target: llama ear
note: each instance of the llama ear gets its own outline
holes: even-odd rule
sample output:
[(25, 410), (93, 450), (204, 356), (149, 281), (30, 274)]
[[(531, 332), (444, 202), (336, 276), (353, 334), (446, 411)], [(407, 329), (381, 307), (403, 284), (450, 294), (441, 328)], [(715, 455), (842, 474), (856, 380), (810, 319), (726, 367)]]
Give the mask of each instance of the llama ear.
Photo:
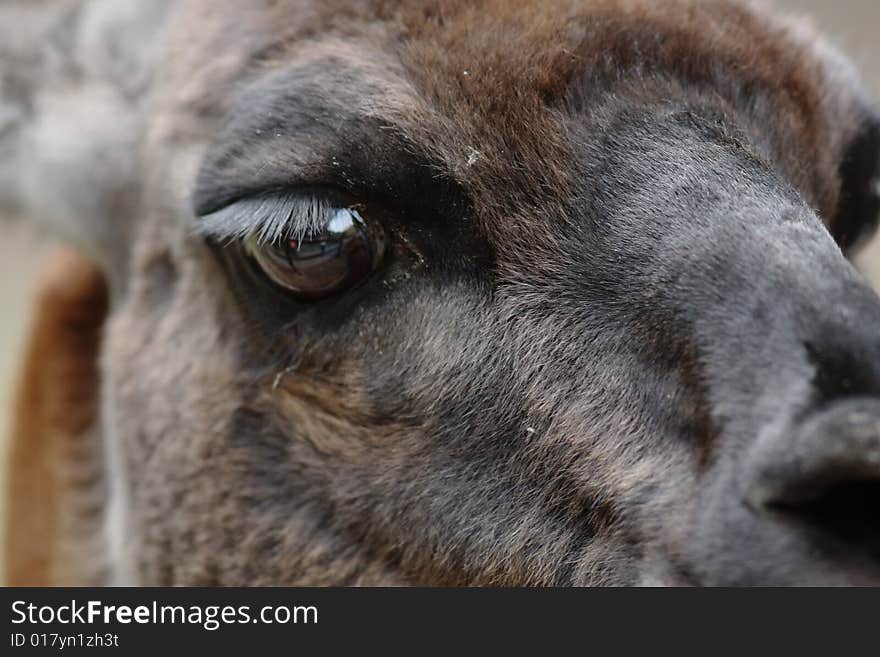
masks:
[(14, 0), (0, 4), (0, 207), (4, 214), (26, 217), (42, 224), (61, 240), (73, 243), (106, 267), (112, 267), (120, 249), (124, 251), (129, 221), (138, 193), (138, 145), (142, 134), (144, 102), (155, 61), (154, 33), (163, 20), (165, 2), (141, 2), (137, 0), (78, 0), (38, 3), (27, 0)]
[(846, 148), (840, 168), (841, 188), (840, 198), (832, 228), (833, 235), (844, 250), (850, 251), (867, 241), (875, 231), (880, 220), (880, 113), (871, 113), (864, 120)]
[(788, 18), (787, 25), (790, 34), (821, 62), (821, 77), (825, 87), (823, 98), (823, 113), (838, 136), (833, 151), (838, 162), (840, 189), (837, 205), (831, 217), (827, 217), (829, 229), (836, 242), (850, 256), (871, 237), (877, 227), (880, 213), (880, 106), (851, 59), (834, 44), (817, 33), (813, 21)]

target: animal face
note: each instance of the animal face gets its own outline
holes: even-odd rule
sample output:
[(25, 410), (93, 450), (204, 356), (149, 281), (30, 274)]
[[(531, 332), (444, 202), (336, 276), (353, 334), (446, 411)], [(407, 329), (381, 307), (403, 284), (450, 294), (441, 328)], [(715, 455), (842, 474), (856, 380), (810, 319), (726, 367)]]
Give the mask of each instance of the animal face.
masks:
[(880, 430), (880, 302), (844, 256), (878, 219), (880, 118), (845, 59), (799, 23), (736, 1), (688, 2), (215, 2), (191, 0), (137, 8), (134, 3), (88, 2), (62, 21), (77, 75), (38, 64), (16, 141), (16, 200), (36, 214), (66, 218), (107, 274), (112, 300), (101, 349), (101, 425), (106, 457), (109, 560), (115, 581), (163, 584), (487, 584), (492, 585), (877, 583), (880, 579)]

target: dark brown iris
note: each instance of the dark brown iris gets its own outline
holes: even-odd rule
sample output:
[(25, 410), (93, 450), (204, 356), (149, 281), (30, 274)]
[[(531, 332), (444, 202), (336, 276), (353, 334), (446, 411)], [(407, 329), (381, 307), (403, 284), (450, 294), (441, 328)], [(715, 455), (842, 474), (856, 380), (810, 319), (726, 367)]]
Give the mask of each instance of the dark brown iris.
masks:
[(350, 208), (340, 208), (333, 211), (324, 230), (318, 234), (307, 236), (300, 240), (286, 239), (266, 244), (249, 243), (248, 249), (255, 261), (272, 282), (304, 300), (317, 300), (357, 285), (368, 277), (379, 265), (385, 248), (383, 231), (378, 223), (368, 226), (358, 210)]

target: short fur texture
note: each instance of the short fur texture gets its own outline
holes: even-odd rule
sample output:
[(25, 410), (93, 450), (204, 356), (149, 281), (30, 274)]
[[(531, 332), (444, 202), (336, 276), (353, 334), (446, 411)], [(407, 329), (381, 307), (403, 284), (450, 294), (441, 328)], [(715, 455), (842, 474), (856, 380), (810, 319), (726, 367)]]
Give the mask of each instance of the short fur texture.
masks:
[[(847, 61), (803, 24), (758, 4), (733, 0), (598, 0), (446, 2), (186, 0), (150, 3), (96, 1), (67, 3), (63, 17), (29, 20), (36, 30), (51, 30), (70, 64), (56, 71), (51, 57), (20, 45), (4, 77), (11, 128), (0, 139), (0, 149), (21, 166), (0, 174), (0, 198), (69, 234), (102, 265), (113, 301), (100, 345), (101, 419), (107, 498), (108, 582), (150, 584), (360, 584), (504, 585), (877, 583), (876, 524), (864, 540), (845, 540), (818, 521), (792, 527), (769, 510), (782, 492), (755, 486), (772, 470), (793, 479), (806, 417), (849, 414), (855, 397), (866, 427), (880, 415), (880, 301), (843, 256), (877, 221), (878, 113)], [(393, 236), (385, 266), (359, 288), (319, 303), (301, 304), (256, 277), (237, 243), (203, 239), (196, 228), (201, 217), (267, 192), (296, 194), (317, 188), (345, 192)], [(853, 429), (846, 458), (865, 469), (877, 434)], [(874, 492), (854, 505), (859, 519), (869, 515)], [(57, 198), (45, 198), (45, 180), (56, 180)]]
[(108, 301), (104, 274), (93, 264), (69, 249), (53, 254), (37, 287), (35, 308), (16, 401), (8, 461), (5, 561), (7, 586), (98, 584), (106, 579), (101, 536), (104, 501), (104, 465), (96, 422), (98, 407), (98, 355), (100, 330), (106, 317)]

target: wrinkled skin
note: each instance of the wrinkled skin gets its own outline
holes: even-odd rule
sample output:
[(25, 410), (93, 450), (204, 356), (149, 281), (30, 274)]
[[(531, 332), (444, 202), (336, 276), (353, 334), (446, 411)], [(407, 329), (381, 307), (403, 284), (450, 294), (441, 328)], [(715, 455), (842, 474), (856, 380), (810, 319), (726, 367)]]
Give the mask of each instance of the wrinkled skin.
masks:
[[(103, 266), (113, 297), (102, 348), (101, 428), (108, 484), (107, 541), (111, 582), (147, 584), (500, 584), (508, 585), (683, 584), (880, 584), (880, 302), (845, 256), (877, 219), (880, 139), (879, 115), (846, 60), (801, 24), (737, 2), (488, 2), (471, 10), (459, 3), (214, 2), (185, 0), (138, 9), (135, 3), (87, 2), (51, 27), (72, 60), (47, 72), (45, 58), (17, 55), (19, 124), (6, 139), (19, 173), (2, 172), (5, 198), (79, 242)], [(299, 303), (252, 274), (238, 244), (199, 236), (201, 215), (270, 189), (296, 195), (314, 188), (339, 190), (366, 206), (391, 236), (389, 258), (362, 286), (316, 303)], [(36, 181), (54, 180), (52, 199)], [(57, 80), (71, 80), (60, 102)]]

